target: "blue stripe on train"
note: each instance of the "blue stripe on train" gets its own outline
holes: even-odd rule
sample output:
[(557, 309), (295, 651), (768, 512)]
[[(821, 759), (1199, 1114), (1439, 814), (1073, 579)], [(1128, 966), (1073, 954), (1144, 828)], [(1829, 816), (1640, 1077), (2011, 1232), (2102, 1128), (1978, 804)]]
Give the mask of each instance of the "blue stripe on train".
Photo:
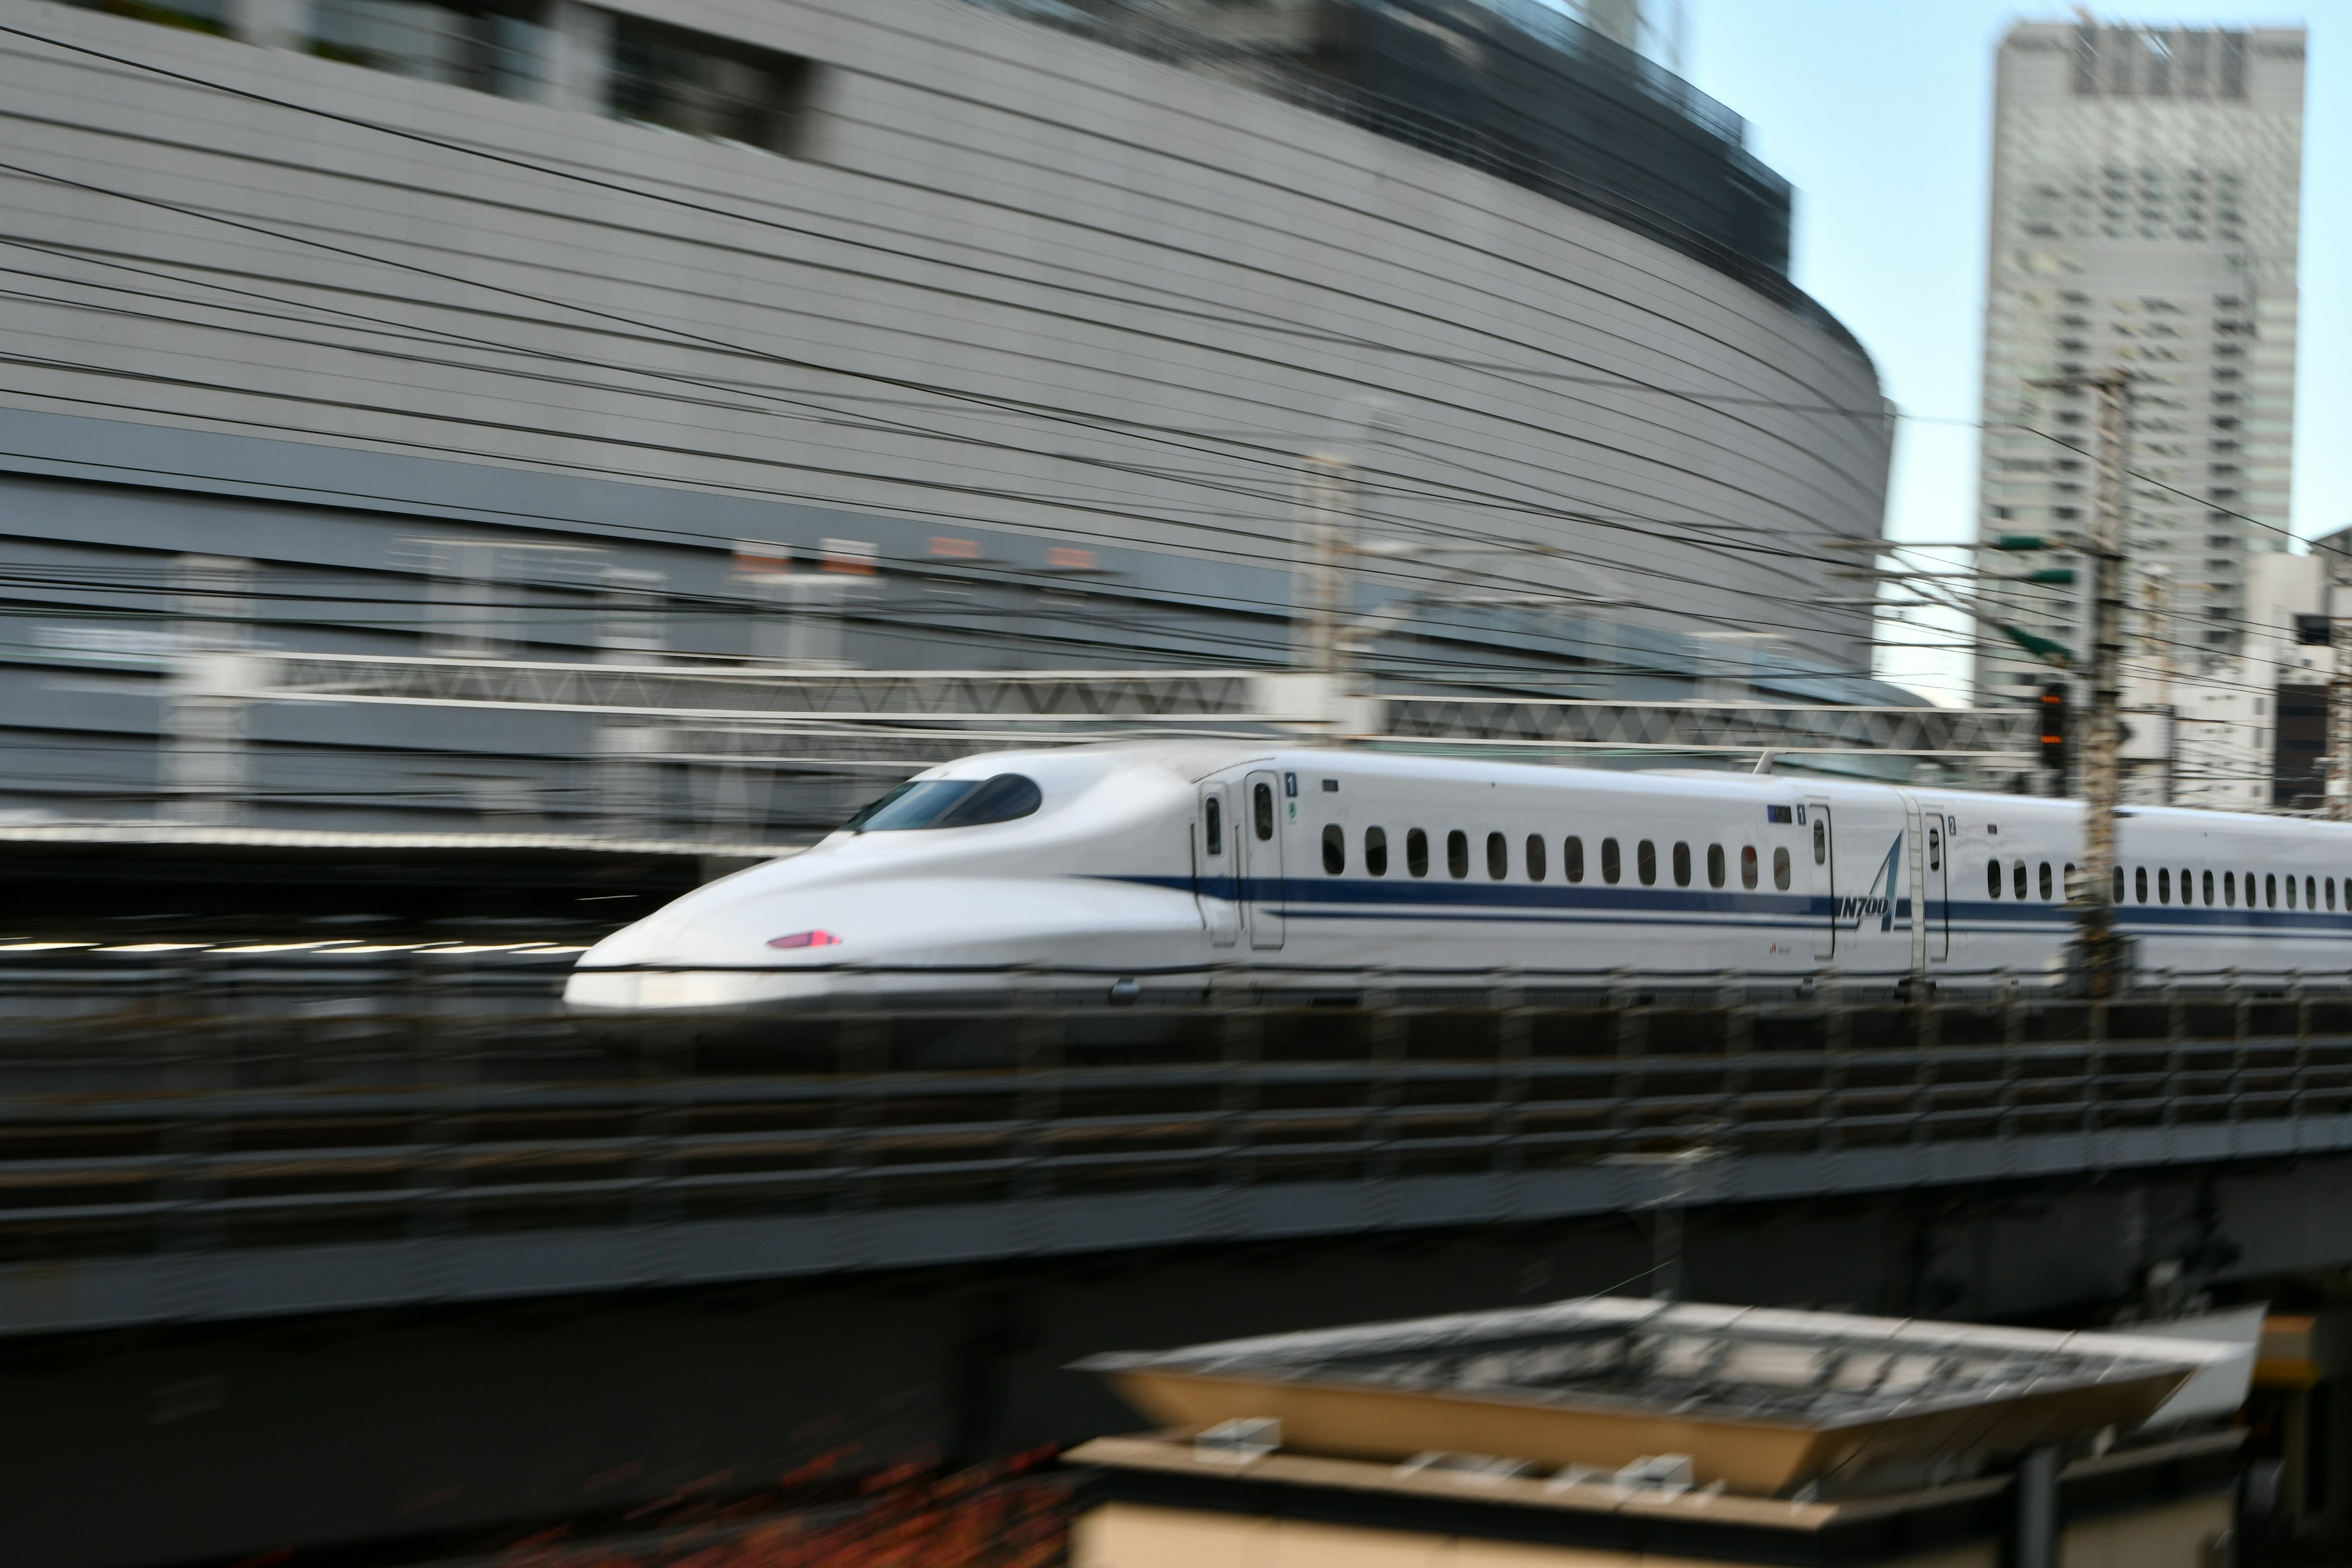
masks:
[[(1817, 928), (1829, 922), (1832, 903), (1852, 906), (1852, 899), (1743, 891), (1427, 881), (1420, 879), (1203, 878), (1198, 890), (1213, 898), (1281, 905), (1285, 918), (1338, 920), (1438, 919), (1505, 923), (1546, 922), (1577, 924), (1630, 919), (1643, 924), (1723, 924), (1748, 929)], [(2118, 910), (2119, 924), (2126, 932), (2352, 935), (2352, 912), (2127, 905)], [(1952, 900), (1942, 908), (1953, 932), (2015, 934), (2021, 930), (2065, 927), (2074, 919), (2064, 904)], [(1195, 880), (1190, 877), (1110, 876), (1104, 879), (1192, 893)], [(1902, 897), (1896, 902), (1892, 920), (1908, 925), (1911, 900)], [(1853, 930), (1857, 920), (1850, 909), (1839, 927)]]

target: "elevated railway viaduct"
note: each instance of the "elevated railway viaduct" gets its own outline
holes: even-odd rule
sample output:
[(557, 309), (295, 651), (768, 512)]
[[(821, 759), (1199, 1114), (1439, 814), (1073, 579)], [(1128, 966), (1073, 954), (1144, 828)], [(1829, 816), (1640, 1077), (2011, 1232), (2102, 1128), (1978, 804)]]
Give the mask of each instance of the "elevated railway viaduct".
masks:
[(759, 1486), (812, 1464), (876, 1468), (911, 1457), (974, 1458), (1132, 1424), (1064, 1364), (1091, 1351), (1675, 1283), (1692, 1298), (2061, 1321), (2134, 1298), (2152, 1270), (2233, 1296), (2294, 1288), (2352, 1262), (2352, 999), (2341, 977), (2162, 976), (2105, 1005), (2042, 997), (2002, 976), (1907, 1001), (1841, 994), (1832, 975), (1804, 996), (1749, 994), (1733, 977), (1333, 975), (1312, 1004), (1254, 994), (1242, 975), (1206, 975), (1197, 1005), (1121, 1007), (1102, 977), (1042, 973), (1014, 1004), (983, 1012), (839, 1013), (743, 1030), (593, 1037), (554, 1008), (565, 953), (534, 946), (344, 942), (274, 949), (0, 951), (8, 1041), (0, 1061), (0, 1458), (23, 1563), (146, 1563), (445, 1536)]

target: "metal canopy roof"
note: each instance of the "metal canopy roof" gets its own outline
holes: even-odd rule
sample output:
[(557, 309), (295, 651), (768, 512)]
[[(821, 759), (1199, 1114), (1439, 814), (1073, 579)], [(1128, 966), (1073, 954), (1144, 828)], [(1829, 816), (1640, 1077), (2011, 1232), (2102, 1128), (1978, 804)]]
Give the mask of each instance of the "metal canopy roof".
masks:
[(2235, 1353), (2226, 1346), (2116, 1335), (2072, 1334), (1601, 1297), (1542, 1307), (1229, 1342), (1158, 1353), (1097, 1355), (1080, 1367), (1106, 1374), (1133, 1405), (1174, 1426), (1265, 1416), (1281, 1420), (1285, 1447), (1358, 1457), (1403, 1458), (1434, 1449), (1499, 1455), (1558, 1466), (1622, 1466), (1660, 1453), (1689, 1454), (1698, 1481), (1721, 1480), (1736, 1490), (1776, 1493), (1811, 1482), (1844, 1486), (1866, 1475), (1967, 1475), (2004, 1452), (2141, 1421), (2208, 1362)]

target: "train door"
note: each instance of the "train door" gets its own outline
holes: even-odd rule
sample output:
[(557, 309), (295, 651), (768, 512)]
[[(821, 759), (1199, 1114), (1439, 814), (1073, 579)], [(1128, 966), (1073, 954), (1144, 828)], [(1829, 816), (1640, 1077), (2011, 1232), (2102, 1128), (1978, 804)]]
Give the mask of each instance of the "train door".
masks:
[(1287, 775), (1262, 771), (1249, 773), (1244, 781), (1242, 830), (1233, 835), (1239, 858), (1241, 910), (1253, 949), (1276, 950), (1284, 946), (1284, 820), (1288, 804), (1285, 787)]
[(1947, 821), (1938, 809), (1925, 806), (1906, 792), (1902, 797), (1906, 814), (1908, 883), (1912, 890), (1913, 970), (1922, 973), (1932, 964), (1949, 961), (1948, 837)]
[(1229, 787), (1221, 782), (1203, 787), (1193, 837), (1195, 848), (1194, 886), (1197, 900), (1213, 947), (1231, 947), (1237, 942), (1239, 920), (1236, 884), (1239, 847), (1231, 810)]
[(1831, 961), (1837, 956), (1838, 912), (1834, 837), (1830, 806), (1823, 801), (1810, 798), (1803, 805), (1811, 871), (1814, 908), (1821, 913), (1815, 959)]

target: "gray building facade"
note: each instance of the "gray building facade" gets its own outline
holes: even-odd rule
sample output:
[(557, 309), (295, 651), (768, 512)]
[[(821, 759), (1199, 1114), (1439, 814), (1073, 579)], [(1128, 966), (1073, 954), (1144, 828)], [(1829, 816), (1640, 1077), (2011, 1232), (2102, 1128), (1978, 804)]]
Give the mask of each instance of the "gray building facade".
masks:
[[(0, 807), (16, 819), (144, 816), (186, 784), (160, 737), (235, 729), (256, 821), (325, 826), (409, 826), (480, 816), (562, 829), (596, 816), (601, 743), (589, 722), (555, 711), (218, 703), (200, 676), (208, 658), (275, 647), (467, 659), (931, 667), (1278, 666), (1288, 659), (1302, 493), (1336, 472), (1354, 533), (1402, 545), (1351, 574), (1358, 608), (1420, 596), (1377, 660), (1386, 684), (1672, 697), (1710, 681), (1812, 698), (1868, 700), (1867, 607), (1833, 603), (1836, 545), (1878, 533), (1890, 429), (1868, 357), (1787, 280), (1670, 243), (1446, 146), (1368, 126), (1339, 103), (960, 0), (685, 0), (651, 8), (196, 0), (133, 16), (0, 0), (8, 196), (0, 481), (13, 576), (0, 685)], [(806, 831), (838, 804), (779, 790), (745, 805), (752, 831)], [(1718, 109), (1692, 121), (1737, 153), (1738, 122)]]

